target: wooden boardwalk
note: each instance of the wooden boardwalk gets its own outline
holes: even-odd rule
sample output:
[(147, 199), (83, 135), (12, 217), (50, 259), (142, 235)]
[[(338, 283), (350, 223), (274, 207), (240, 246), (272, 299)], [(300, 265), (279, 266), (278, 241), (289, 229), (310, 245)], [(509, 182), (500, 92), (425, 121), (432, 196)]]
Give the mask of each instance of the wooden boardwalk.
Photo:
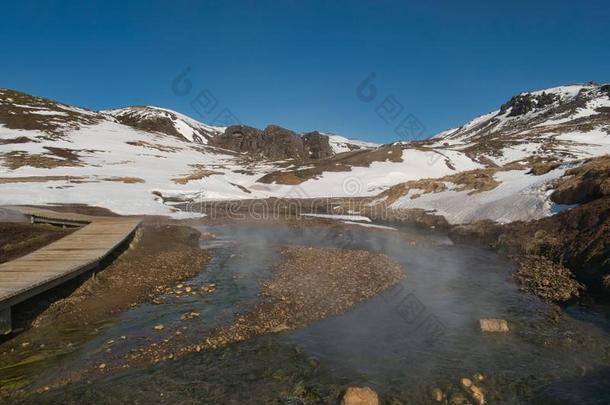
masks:
[(31, 218), (33, 222), (44, 222), (72, 226), (82, 226), (82, 228), (42, 248), (22, 257), (0, 265), (0, 334), (11, 332), (11, 307), (33, 296), (43, 292), (94, 268), (120, 245), (129, 238), (141, 222), (141, 218), (131, 217), (95, 217), (77, 214), (56, 212), (42, 209), (15, 207), (20, 211)]

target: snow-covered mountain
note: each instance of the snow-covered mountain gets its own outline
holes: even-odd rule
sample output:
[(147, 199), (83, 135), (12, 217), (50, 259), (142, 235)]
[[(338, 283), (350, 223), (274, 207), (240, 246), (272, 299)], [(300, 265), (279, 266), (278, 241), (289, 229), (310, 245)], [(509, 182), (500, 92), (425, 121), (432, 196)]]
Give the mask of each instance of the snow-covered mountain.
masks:
[(322, 133), (327, 136), (328, 136), (330, 145), (334, 153), (340, 153), (363, 149), (374, 149), (380, 146), (379, 144), (363, 141), (351, 139), (335, 134), (327, 133)]
[(538, 91), (525, 92), (513, 97), (497, 110), (474, 119), (461, 127), (444, 131), (419, 144), (441, 154), (462, 153), (483, 166), (479, 169), (425, 181), (401, 183), (384, 192), (379, 200), (395, 208), (423, 208), (435, 211), (454, 223), (471, 222), (480, 219), (491, 219), (503, 222), (533, 219), (552, 214), (565, 208), (552, 203), (549, 198), (554, 182), (563, 175), (567, 169), (577, 164), (579, 160), (610, 153), (610, 85), (587, 84), (562, 86)]
[(522, 93), (510, 99), (497, 110), (476, 118), (459, 128), (444, 131), (432, 138), (428, 144), (437, 147), (442, 147), (463, 151), (476, 160), (486, 164), (496, 164), (500, 165), (516, 161), (538, 159), (558, 159), (562, 160), (580, 158), (607, 152), (608, 142), (608, 129), (610, 125), (610, 85), (587, 84), (562, 86), (543, 90)]
[(184, 215), (172, 205), (174, 201), (243, 199), (278, 197), (367, 197), (371, 204), (386, 204), (396, 209), (411, 208), (433, 209), (453, 222), (467, 222), (483, 218), (505, 221), (536, 218), (553, 213), (558, 208), (549, 201), (548, 194), (553, 182), (578, 160), (610, 152), (610, 86), (588, 84), (565, 86), (517, 95), (493, 112), (479, 117), (459, 128), (445, 131), (428, 140), (380, 145), (348, 139), (337, 135), (314, 132), (300, 134), (275, 126), (260, 130), (249, 127), (212, 127), (174, 111), (156, 107), (132, 107), (96, 112), (6, 89), (0, 89), (0, 204), (80, 203), (106, 207), (122, 214), (143, 214), (150, 213)]
[(158, 132), (183, 138), (189, 141), (205, 144), (214, 136), (224, 133), (226, 127), (222, 127), (210, 126), (197, 121), (183, 114), (170, 110), (153, 106), (145, 106), (141, 107), (129, 107), (117, 109), (101, 111), (102, 113), (107, 114), (117, 119), (120, 123), (147, 131)]

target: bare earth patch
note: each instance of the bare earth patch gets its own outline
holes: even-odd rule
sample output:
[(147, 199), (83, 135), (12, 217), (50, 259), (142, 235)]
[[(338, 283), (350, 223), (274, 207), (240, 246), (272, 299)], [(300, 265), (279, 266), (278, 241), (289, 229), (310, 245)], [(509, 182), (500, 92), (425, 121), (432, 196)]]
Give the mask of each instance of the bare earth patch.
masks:
[(81, 176), (24, 176), (22, 177), (0, 177), (0, 184), (25, 183), (37, 183), (53, 181), (82, 182), (88, 178)]
[(131, 141), (125, 142), (130, 145), (142, 147), (155, 150), (162, 152), (172, 152), (174, 153), (179, 151), (183, 148), (169, 146), (167, 145), (156, 144), (144, 141), (138, 140), (140, 141)]
[(65, 181), (73, 183), (88, 183), (97, 182), (100, 180), (114, 182), (122, 182), (128, 184), (145, 183), (145, 180), (137, 177), (131, 177), (127, 176), (123, 177), (108, 177), (99, 179), (81, 176), (67, 176), (56, 175), (52, 176), (33, 176), (11, 177), (0, 177), (0, 184), (27, 183), (40, 183), (54, 181)]
[(14, 144), (25, 143), (33, 142), (33, 140), (29, 138), (24, 136), (19, 136), (21, 137), (0, 139), (0, 145)]
[(188, 183), (190, 181), (199, 180), (212, 175), (219, 174), (223, 174), (220, 172), (204, 169), (196, 169), (191, 173), (182, 177), (174, 178), (172, 180), (174, 183), (183, 185)]
[(111, 177), (103, 178), (102, 180), (106, 181), (115, 182), (122, 182), (127, 184), (144, 183), (145, 183), (145, 180), (137, 177), (133, 177), (125, 176), (123, 177)]
[(500, 183), (494, 177), (496, 173), (504, 171), (515, 170), (523, 170), (527, 167), (517, 163), (512, 163), (504, 166), (470, 170), (437, 178), (414, 180), (398, 184), (379, 194), (378, 197), (386, 197), (385, 203), (389, 205), (409, 193), (410, 190), (416, 190), (417, 194), (412, 195), (411, 199), (418, 198), (422, 194), (443, 192), (448, 189), (447, 183), (451, 183), (455, 185), (451, 190), (458, 191), (469, 191), (468, 195), (488, 191), (495, 189)]
[(0, 223), (0, 264), (28, 254), (57, 240), (70, 233), (72, 231), (48, 225), (21, 223)]
[(550, 161), (536, 161), (532, 163), (531, 168), (528, 174), (538, 175), (542, 175), (547, 173), (559, 167), (561, 163)]
[(2, 154), (0, 157), (3, 161), (5, 166), (11, 170), (15, 170), (21, 167), (28, 166), (39, 168), (52, 168), (69, 166), (68, 167), (80, 166), (82, 165), (79, 161), (68, 160), (40, 154), (31, 154), (21, 151), (14, 151)]
[(54, 155), (60, 158), (74, 162), (78, 164), (79, 160), (78, 150), (46, 146), (44, 148)]

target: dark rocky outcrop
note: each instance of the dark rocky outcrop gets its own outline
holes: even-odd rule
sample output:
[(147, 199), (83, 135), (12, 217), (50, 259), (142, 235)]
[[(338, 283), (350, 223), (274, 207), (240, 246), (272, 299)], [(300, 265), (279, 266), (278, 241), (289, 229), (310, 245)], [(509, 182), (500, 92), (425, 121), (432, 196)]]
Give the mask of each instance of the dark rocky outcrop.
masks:
[(513, 97), (506, 103), (501, 106), (500, 113), (504, 113), (510, 109), (508, 116), (519, 116), (534, 110), (543, 108), (555, 102), (558, 98), (556, 95), (543, 92), (537, 96), (530, 93), (521, 94)]
[(302, 136), (292, 131), (276, 125), (269, 125), (263, 130), (247, 126), (239, 125), (228, 127), (222, 135), (218, 135), (210, 141), (210, 145), (243, 153), (258, 155), (272, 160), (293, 159), (299, 160), (320, 159), (333, 155), (330, 147), (328, 137), (317, 132), (308, 133)]
[(273, 125), (271, 125), (262, 130), (252, 127), (241, 125), (228, 127), (223, 134), (216, 137), (210, 142), (211, 145), (243, 153), (258, 155), (274, 160), (278, 160), (287, 158), (304, 159), (308, 158), (308, 154), (305, 149), (302, 139), (295, 132)]
[(329, 136), (323, 135), (316, 131), (313, 132), (309, 132), (302, 135), (303, 142), (308, 149), (310, 154), (310, 159), (323, 159), (332, 156), (333, 152), (329, 142)]

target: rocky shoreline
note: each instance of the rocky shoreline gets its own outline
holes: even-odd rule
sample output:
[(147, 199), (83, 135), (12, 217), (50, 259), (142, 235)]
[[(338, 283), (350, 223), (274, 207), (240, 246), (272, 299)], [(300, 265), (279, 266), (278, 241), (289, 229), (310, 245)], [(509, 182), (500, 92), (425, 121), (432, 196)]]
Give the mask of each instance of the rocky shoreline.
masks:
[[(5, 365), (18, 364), (30, 356), (35, 356), (39, 353), (60, 352), (69, 352), (75, 349), (78, 341), (66, 341), (61, 336), (61, 330), (72, 329), (83, 331), (83, 338), (87, 338), (87, 329), (97, 330), (98, 326), (127, 309), (146, 302), (152, 302), (166, 289), (178, 282), (200, 273), (209, 259), (207, 252), (199, 247), (200, 232), (189, 227), (156, 222), (155, 218), (149, 218), (136, 233), (128, 247), (96, 274), (85, 281), (75, 280), (21, 304), (13, 311), (17, 315), (14, 320), (17, 331), (28, 329), (27, 333), (19, 334), (3, 345), (0, 354), (1, 366)], [(9, 387), (1, 387), (0, 397), (14, 394)]]
[[(172, 360), (189, 353), (218, 348), (270, 333), (276, 333), (303, 327), (317, 320), (343, 313), (354, 305), (377, 295), (399, 282), (403, 276), (401, 265), (384, 255), (361, 250), (353, 250), (291, 246), (282, 248), (280, 252), (281, 260), (273, 269), (270, 279), (263, 283), (257, 303), (249, 310), (237, 315), (233, 323), (225, 327), (214, 330), (202, 340), (196, 343), (186, 341), (181, 333), (170, 335), (161, 342), (145, 347), (134, 349), (122, 357), (112, 359), (102, 367), (94, 367), (92, 371), (105, 373), (111, 370)], [(166, 327), (159, 324), (159, 331)], [(199, 314), (192, 314), (195, 318)]]
[[(408, 224), (433, 231), (448, 231), (450, 238), (456, 242), (488, 246), (513, 258), (519, 267), (513, 276), (523, 289), (549, 301), (561, 303), (580, 297), (585, 289), (609, 294), (610, 287), (608, 242), (610, 238), (610, 197), (607, 187), (608, 172), (583, 165), (584, 169), (572, 171), (557, 184), (558, 200), (580, 205), (550, 217), (535, 221), (502, 224), (486, 221), (465, 225), (451, 226), (441, 217), (423, 210), (399, 212), (385, 217), (386, 223)], [(384, 255), (363, 251), (292, 246), (280, 249), (281, 260), (273, 269), (271, 278), (263, 284), (259, 300), (252, 308), (236, 316), (235, 321), (226, 327), (216, 329), (195, 344), (169, 325), (168, 338), (152, 345), (133, 349), (126, 354), (103, 356), (104, 361), (93, 364), (91, 368), (78, 372), (60, 384), (136, 366), (144, 366), (178, 358), (185, 354), (223, 347), (258, 336), (299, 328), (317, 320), (344, 312), (359, 302), (373, 297), (399, 282), (402, 275), (400, 266)], [(176, 283), (198, 274), (208, 261), (207, 253), (199, 248), (200, 233), (187, 226), (191, 221), (176, 222), (149, 217), (128, 248), (104, 269), (95, 280), (91, 279), (58, 296), (45, 297), (43, 306), (53, 302), (48, 308), (26, 308), (24, 320), (42, 331), (48, 330), (56, 322), (69, 323), (79, 327), (90, 324), (144, 302), (154, 302), (157, 296), (175, 287)], [(17, 347), (26, 343), (32, 347), (46, 344), (43, 336), (39, 340), (24, 342), (18, 337), (4, 348)], [(19, 358), (20, 352), (4, 353), (3, 362)], [(287, 212), (292, 219), (284, 222), (290, 226), (306, 226)], [(312, 218), (311, 223), (328, 226), (331, 221)], [(230, 218), (210, 218), (207, 223), (222, 222)], [(102, 302), (90, 298), (104, 295), (111, 298)], [(291, 200), (282, 200), (280, 207), (289, 208)], [(311, 209), (316, 208), (316, 200), (310, 200)], [(375, 218), (375, 211), (362, 213)], [(335, 201), (333, 207), (346, 207)], [(348, 226), (339, 223), (330, 226)]]
[(489, 246), (513, 258), (521, 265), (516, 275), (517, 280), (523, 282), (526, 289), (545, 299), (560, 302), (565, 302), (578, 297), (583, 289), (583, 285), (592, 292), (598, 293), (606, 297), (610, 297), (610, 156), (592, 159), (581, 166), (571, 170), (555, 185), (555, 189), (550, 198), (558, 203), (576, 205), (555, 215), (531, 222), (518, 221), (506, 224), (500, 224), (490, 221), (482, 221), (471, 224), (454, 226), (450, 230), (450, 235), (455, 241), (479, 244)]
[[(128, 248), (96, 274), (96, 278), (90, 278), (63, 299), (56, 301), (32, 322), (33, 326), (38, 327), (48, 325), (59, 319), (63, 322), (72, 322), (85, 325), (115, 314), (141, 303), (150, 302), (158, 295), (158, 291), (201, 272), (209, 258), (208, 253), (199, 248), (200, 233), (193, 228), (166, 224), (145, 224), (138, 229)], [(94, 297), (105, 297), (101, 300), (95, 300)]]
[(228, 328), (221, 330), (204, 340), (200, 345), (196, 345), (194, 349), (215, 348), (263, 334), (279, 332), (303, 327), (312, 322), (342, 313), (359, 302), (372, 298), (399, 282), (403, 276), (401, 265), (384, 255), (361, 250), (351, 250), (292, 246), (281, 248), (282, 261), (274, 268), (272, 278), (263, 285), (259, 303), (249, 312), (238, 317), (235, 323)]

